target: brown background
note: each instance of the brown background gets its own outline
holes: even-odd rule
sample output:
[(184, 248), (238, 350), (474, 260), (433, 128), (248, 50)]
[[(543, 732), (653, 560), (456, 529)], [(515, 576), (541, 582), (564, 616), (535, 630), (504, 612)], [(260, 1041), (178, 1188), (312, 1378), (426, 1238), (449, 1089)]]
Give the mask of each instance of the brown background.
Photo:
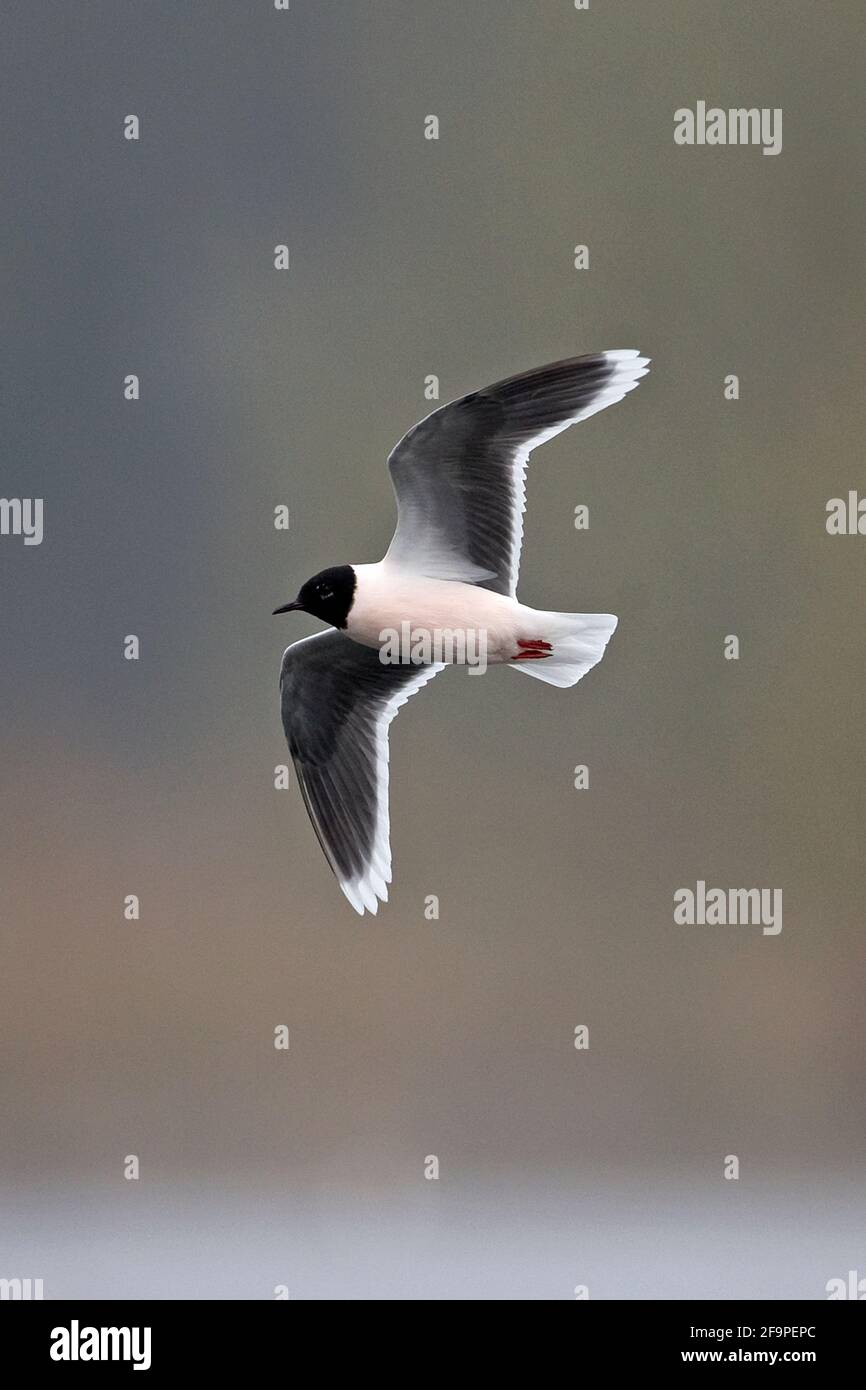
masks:
[[(863, 588), (866, 540), (825, 534), (825, 502), (864, 484), (862, 6), (858, 3), (595, 3), (472, 0), (258, 3), (28, 3), (7, 6), (0, 84), (10, 230), (3, 494), (45, 497), (45, 543), (1, 538), (4, 745), (0, 1277), (44, 1277), (46, 1296), (270, 1297), (277, 1282), (302, 1298), (569, 1298), (579, 1282), (595, 1297), (822, 1297), (827, 1279), (866, 1266), (863, 1212)], [(443, 400), (557, 356), (631, 345), (654, 358), (637, 394), (546, 446), (532, 466), (520, 596), (537, 606), (617, 612), (621, 624), (602, 665), (574, 692), (493, 671), (481, 681), (450, 671), (410, 704), (392, 729), (393, 900), (376, 920), (356, 918), (331, 879), (296, 792), (273, 791), (273, 766), (285, 760), (275, 688), (281, 649), (314, 623), (269, 616), (318, 567), (380, 557), (394, 521), (385, 454), (425, 410), (423, 377), (439, 374)], [(784, 108), (783, 153), (674, 146), (673, 110), (697, 102)], [(785, 929), (675, 927), (672, 892), (700, 878), (724, 887), (782, 887)], [(123, 921), (125, 894), (141, 895), (141, 923)], [(141, 402), (121, 399), (127, 372), (141, 375)], [(272, 269), (276, 243), (291, 245), (291, 271)], [(121, 659), (125, 634), (141, 637), (141, 661)], [(288, 537), (270, 522), (279, 502), (293, 513)], [(572, 790), (574, 764), (590, 765), (590, 791)], [(137, 145), (121, 138), (128, 112), (143, 122)], [(725, 634), (740, 635), (741, 661), (722, 659)], [(726, 373), (740, 374), (741, 400), (722, 399)], [(290, 1053), (272, 1048), (278, 1023), (291, 1026)], [(141, 1157), (140, 1182), (123, 1181), (127, 1153)], [(577, 242), (590, 245), (590, 270), (571, 268)], [(427, 113), (442, 121), (438, 144), (422, 139)], [(590, 506), (590, 531), (573, 531), (576, 504)], [(440, 1182), (423, 1180), (426, 1154), (440, 1157)], [(440, 922), (424, 921), (428, 893), (441, 896)], [(740, 1156), (740, 1182), (721, 1177), (729, 1153)], [(590, 1051), (571, 1046), (579, 1023), (590, 1026)]]

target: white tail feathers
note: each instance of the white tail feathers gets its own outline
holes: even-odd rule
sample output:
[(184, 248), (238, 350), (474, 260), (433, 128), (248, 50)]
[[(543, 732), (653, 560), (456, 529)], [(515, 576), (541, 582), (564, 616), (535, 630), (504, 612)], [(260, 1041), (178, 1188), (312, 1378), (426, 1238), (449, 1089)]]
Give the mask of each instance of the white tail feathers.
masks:
[(618, 617), (608, 614), (572, 614), (549, 612), (538, 614), (540, 630), (538, 636), (551, 643), (553, 649), (550, 655), (542, 658), (513, 662), (512, 667), (549, 684), (563, 688), (573, 686), (602, 659), (607, 643), (617, 626)]

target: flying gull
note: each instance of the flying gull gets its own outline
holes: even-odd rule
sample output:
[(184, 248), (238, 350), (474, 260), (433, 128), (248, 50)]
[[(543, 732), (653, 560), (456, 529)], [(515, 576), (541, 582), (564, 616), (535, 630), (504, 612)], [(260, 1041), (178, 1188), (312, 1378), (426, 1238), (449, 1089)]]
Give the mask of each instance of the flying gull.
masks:
[[(355, 911), (376, 913), (391, 880), (388, 790), (388, 730), (398, 708), (448, 664), (469, 664), (466, 654), (483, 650), (487, 664), (506, 664), (554, 686), (571, 687), (599, 662), (618, 621), (614, 615), (547, 612), (524, 606), (516, 597), (525, 504), (525, 472), (531, 451), (570, 426), (621, 400), (647, 372), (649, 360), (634, 350), (617, 350), (565, 360), (512, 377), (443, 406), (410, 429), (389, 456), (388, 465), (398, 504), (397, 526), (386, 556), (376, 564), (341, 565), (320, 571), (302, 586), (297, 598), (274, 612), (304, 611), (330, 624), (329, 629), (294, 643), (283, 654), (280, 680), (282, 721), (305, 805), (327, 860)], [(398, 660), (385, 651), (386, 634), (405, 637)], [(450, 636), (445, 654), (425, 639)]]

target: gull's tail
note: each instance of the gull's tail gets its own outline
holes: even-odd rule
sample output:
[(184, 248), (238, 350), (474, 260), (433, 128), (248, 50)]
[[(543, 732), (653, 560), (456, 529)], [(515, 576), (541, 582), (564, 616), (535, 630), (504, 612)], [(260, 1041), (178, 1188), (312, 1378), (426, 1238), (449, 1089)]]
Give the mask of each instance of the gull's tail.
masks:
[[(572, 614), (552, 612), (538, 612), (539, 643), (532, 643), (526, 656), (512, 663), (514, 668), (556, 687), (569, 687), (574, 685), (601, 660), (607, 644), (617, 625), (618, 617), (608, 614)], [(551, 651), (543, 651), (549, 645)]]

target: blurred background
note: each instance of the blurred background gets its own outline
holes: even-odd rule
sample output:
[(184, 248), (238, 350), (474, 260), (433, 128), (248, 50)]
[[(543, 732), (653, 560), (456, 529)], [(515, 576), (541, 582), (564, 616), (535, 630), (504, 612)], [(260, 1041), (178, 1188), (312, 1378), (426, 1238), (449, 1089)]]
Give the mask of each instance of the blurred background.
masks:
[[(164, 0), (16, 0), (4, 7), (0, 94), (5, 150), (4, 497), (44, 497), (44, 543), (0, 536), (3, 737), (0, 1277), (41, 1277), (49, 1297), (269, 1298), (280, 1283), (297, 1299), (568, 1299), (584, 1284), (593, 1298), (824, 1298), (827, 1279), (866, 1269), (864, 1209), (864, 538), (826, 535), (826, 500), (865, 486), (862, 5), (851, 2), (593, 4), (582, 13), (568, 0), (294, 0), (286, 13), (264, 0), (177, 5)], [(443, 401), (530, 366), (575, 353), (634, 346), (654, 359), (638, 392), (539, 451), (531, 467), (520, 597), (537, 607), (617, 612), (621, 623), (602, 664), (572, 692), (493, 670), (481, 681), (448, 671), (406, 707), (392, 729), (393, 901), (373, 920), (352, 913), (322, 857), (296, 789), (274, 790), (274, 767), (286, 761), (276, 690), (282, 648), (319, 624), (270, 614), (321, 566), (380, 558), (394, 525), (386, 452), (429, 408), (423, 380), (438, 374)], [(783, 152), (674, 146), (674, 109), (697, 104), (783, 108)], [(714, 886), (783, 888), (784, 928), (675, 926), (672, 893), (701, 878)], [(126, 374), (140, 375), (141, 400), (123, 400)], [(126, 634), (140, 637), (140, 661), (122, 659)], [(740, 636), (740, 661), (723, 659), (725, 635)], [(140, 116), (139, 142), (122, 138), (127, 114)], [(126, 895), (140, 896), (141, 920), (124, 920)], [(590, 269), (573, 269), (574, 245), (589, 246)], [(291, 508), (289, 533), (273, 528), (277, 505)], [(590, 507), (590, 530), (573, 529), (576, 505)], [(589, 766), (590, 789), (573, 789), (575, 765)], [(740, 400), (724, 400), (727, 374), (740, 376)], [(439, 116), (440, 140), (423, 139), (427, 115)], [(439, 1157), (439, 1181), (424, 1180), (425, 1156)]]

